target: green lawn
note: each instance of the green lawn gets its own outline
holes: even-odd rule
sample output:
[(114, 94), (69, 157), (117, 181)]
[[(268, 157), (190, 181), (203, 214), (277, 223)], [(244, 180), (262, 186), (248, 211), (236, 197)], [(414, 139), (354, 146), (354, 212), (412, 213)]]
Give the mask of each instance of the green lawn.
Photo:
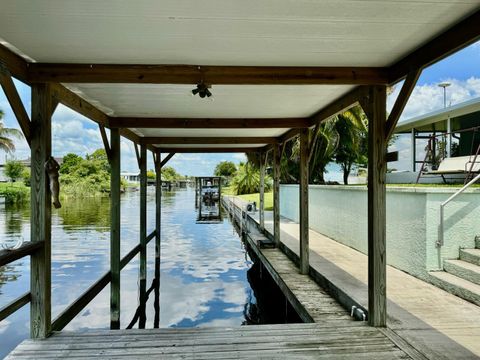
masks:
[(30, 188), (24, 185), (25, 184), (21, 181), (13, 183), (8, 182), (6, 183), (0, 183), (0, 196), (5, 197), (5, 202), (10, 204), (15, 203), (20, 203), (29, 200)]
[[(256, 193), (252, 194), (238, 195), (238, 197), (245, 200), (250, 202), (254, 202), (255, 201), (257, 205), (257, 208), (259, 208), (259, 204), (260, 202), (259, 197), (259, 193)], [(273, 210), (273, 192), (267, 192), (269, 193), (265, 193), (265, 210), (270, 211), (268, 210)]]

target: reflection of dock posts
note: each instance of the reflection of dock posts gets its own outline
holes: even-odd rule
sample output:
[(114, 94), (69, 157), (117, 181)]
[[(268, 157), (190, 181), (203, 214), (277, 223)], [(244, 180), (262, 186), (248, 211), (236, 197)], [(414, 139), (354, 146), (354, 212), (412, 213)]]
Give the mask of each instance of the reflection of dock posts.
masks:
[(140, 172), (140, 245), (139, 290), (139, 300), (140, 304), (139, 321), (139, 329), (145, 328), (146, 318), (146, 274), (147, 243), (147, 202), (146, 198), (147, 194), (147, 167), (146, 160), (147, 152), (146, 145), (141, 145), (140, 148), (139, 164)]
[(155, 227), (156, 231), (155, 246), (155, 277), (156, 281), (154, 293), (154, 307), (155, 311), (154, 322), (154, 327), (157, 328), (159, 327), (160, 287), (160, 267), (161, 245), (161, 198), (162, 192), (161, 169), (161, 154), (158, 150), (155, 154), (154, 159), (156, 175), (156, 185), (155, 202), (156, 206), (155, 217)]
[(221, 198), (221, 190), (222, 184), (221, 186), (222, 180), (221, 176), (220, 178), (219, 176), (218, 181), (218, 215), (220, 218), (222, 213)]
[(274, 147), (273, 159), (274, 177), (274, 187), (273, 196), (274, 208), (273, 215), (274, 241), (277, 247), (280, 242), (280, 193), (279, 195), (280, 189), (280, 168), (281, 148), (282, 144), (275, 144)]
[(299, 196), (299, 222), (300, 230), (299, 228), (300, 242), (300, 274), (308, 274), (309, 270), (309, 225), (308, 212), (309, 190), (308, 186), (309, 176), (309, 166), (308, 162), (309, 154), (309, 128), (305, 129), (302, 129), (300, 133), (300, 173)]
[(203, 186), (203, 178), (199, 178), (199, 213), (200, 219), (202, 214), (203, 196), (202, 190)]
[(31, 338), (44, 338), (49, 335), (51, 324), (51, 195), (47, 176), (44, 165), (47, 160), (51, 155), (51, 117), (53, 110), (51, 93), (49, 85), (43, 84), (32, 84), (31, 90), (32, 100), (31, 126), (33, 130), (31, 134), (31, 163), (32, 167), (31, 176), (31, 242), (44, 241), (43, 249), (32, 253), (30, 263), (31, 276), (30, 285), (31, 298), (30, 311), (30, 328)]
[(198, 208), (198, 196), (199, 198), (198, 189), (198, 179), (196, 176), (195, 181), (195, 208)]
[(111, 199), (111, 212), (110, 235), (110, 268), (111, 274), (110, 297), (110, 317), (111, 315), (110, 325), (111, 329), (120, 329), (120, 137), (118, 128), (111, 128), (110, 133), (111, 138), (110, 147), (111, 187), (110, 195)]

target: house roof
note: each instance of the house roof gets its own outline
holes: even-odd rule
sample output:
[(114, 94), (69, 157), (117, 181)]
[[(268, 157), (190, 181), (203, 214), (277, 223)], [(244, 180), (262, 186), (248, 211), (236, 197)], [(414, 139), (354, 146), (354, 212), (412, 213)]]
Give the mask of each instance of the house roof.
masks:
[(409, 132), (413, 129), (422, 130), (422, 128), (427, 131), (432, 130), (431, 125), (435, 124), (435, 130), (446, 130), (446, 122), (448, 118), (454, 118), (480, 111), (480, 97), (479, 97), (451, 106), (408, 119), (399, 121), (394, 133), (402, 133)]

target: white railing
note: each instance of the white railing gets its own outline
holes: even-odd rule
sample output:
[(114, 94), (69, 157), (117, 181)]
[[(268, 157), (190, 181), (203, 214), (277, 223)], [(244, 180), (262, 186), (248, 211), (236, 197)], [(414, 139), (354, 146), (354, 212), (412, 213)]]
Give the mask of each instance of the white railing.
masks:
[(446, 200), (440, 205), (440, 220), (438, 234), (438, 238), (436, 243), (437, 247), (440, 247), (444, 245), (444, 210), (445, 206), (466, 190), (466, 189), (472, 185), (480, 179), (480, 175), (479, 173), (476, 177), (466, 184), (460, 189)]

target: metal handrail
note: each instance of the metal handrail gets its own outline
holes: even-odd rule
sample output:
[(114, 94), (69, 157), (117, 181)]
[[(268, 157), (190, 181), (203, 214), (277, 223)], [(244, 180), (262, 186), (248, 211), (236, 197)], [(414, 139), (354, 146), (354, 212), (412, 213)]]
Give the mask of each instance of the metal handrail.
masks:
[(462, 193), (469, 187), (479, 180), (480, 179), (480, 175), (479, 173), (476, 177), (466, 184), (464, 186), (442, 203), (440, 205), (440, 221), (439, 225), (438, 238), (436, 243), (437, 247), (440, 247), (444, 245), (444, 207)]

